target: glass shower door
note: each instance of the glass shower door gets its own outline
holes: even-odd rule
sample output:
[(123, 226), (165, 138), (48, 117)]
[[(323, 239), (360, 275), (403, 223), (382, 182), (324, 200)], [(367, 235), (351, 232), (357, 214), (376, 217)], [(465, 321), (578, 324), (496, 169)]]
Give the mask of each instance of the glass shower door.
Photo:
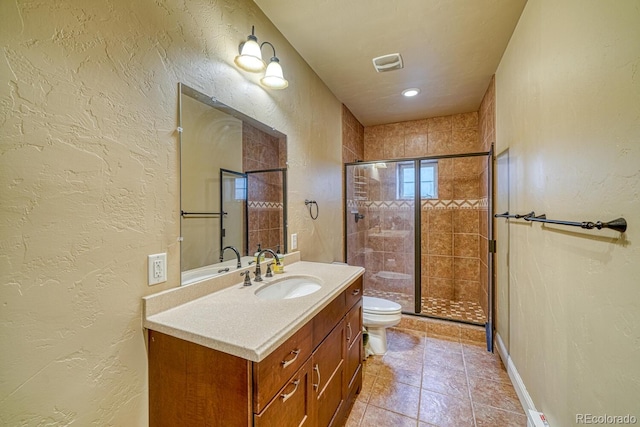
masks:
[(226, 260), (235, 259), (235, 254), (229, 251), (223, 254), (223, 248), (227, 246), (232, 246), (239, 250), (241, 254), (246, 253), (247, 245), (247, 218), (245, 214), (246, 210), (247, 194), (247, 175), (239, 172), (224, 169), (220, 169), (220, 204), (222, 213), (220, 223), (220, 254), (225, 256), (221, 261)]
[(349, 164), (345, 165), (345, 213), (346, 259), (349, 264), (364, 266), (365, 270), (364, 294), (392, 300), (402, 304), (403, 312), (492, 327), (492, 260), (489, 245), (493, 243), (491, 224), (492, 153), (455, 154), (414, 159)]
[(415, 252), (415, 222), (416, 214), (414, 161), (389, 161), (374, 163), (350, 164), (345, 165), (345, 190), (346, 200), (345, 211), (346, 259), (349, 264), (365, 267), (365, 278), (364, 295), (379, 297), (398, 302), (402, 307), (403, 311), (413, 313), (416, 307), (415, 279), (416, 275)]

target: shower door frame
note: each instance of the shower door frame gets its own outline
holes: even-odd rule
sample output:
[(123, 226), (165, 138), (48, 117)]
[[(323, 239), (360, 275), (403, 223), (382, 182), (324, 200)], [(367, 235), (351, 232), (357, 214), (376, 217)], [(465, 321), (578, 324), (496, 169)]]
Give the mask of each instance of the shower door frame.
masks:
[(348, 251), (348, 232), (347, 223), (349, 216), (346, 202), (348, 188), (347, 171), (349, 167), (372, 165), (380, 163), (414, 162), (414, 177), (415, 187), (413, 200), (414, 206), (414, 312), (403, 311), (403, 314), (415, 315), (461, 323), (479, 325), (456, 319), (443, 318), (422, 314), (422, 269), (421, 260), (422, 254), (421, 241), (422, 233), (421, 220), (422, 200), (420, 196), (420, 166), (422, 161), (474, 157), (486, 157), (489, 165), (488, 170), (487, 197), (488, 204), (487, 209), (487, 228), (489, 247), (487, 260), (488, 266), (488, 286), (487, 319), (485, 325), (488, 351), (493, 351), (493, 291), (494, 286), (493, 273), (493, 253), (495, 242), (493, 238), (493, 194), (493, 146), (490, 151), (456, 154), (365, 161), (360, 161), (344, 163), (343, 172), (343, 235), (344, 239), (343, 250), (343, 260), (347, 263)]

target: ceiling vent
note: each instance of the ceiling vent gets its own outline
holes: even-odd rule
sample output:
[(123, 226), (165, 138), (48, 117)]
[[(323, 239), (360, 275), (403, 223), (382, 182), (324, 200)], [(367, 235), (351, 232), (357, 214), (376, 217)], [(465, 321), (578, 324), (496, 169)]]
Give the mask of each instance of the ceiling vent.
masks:
[(395, 53), (377, 57), (372, 59), (373, 65), (377, 72), (384, 72), (396, 70), (404, 68), (403, 61), (401, 56), (399, 53)]

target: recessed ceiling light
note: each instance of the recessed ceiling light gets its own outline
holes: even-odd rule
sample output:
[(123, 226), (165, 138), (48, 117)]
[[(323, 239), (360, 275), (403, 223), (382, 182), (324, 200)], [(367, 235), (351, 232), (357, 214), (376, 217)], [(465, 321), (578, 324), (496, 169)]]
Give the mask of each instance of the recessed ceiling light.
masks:
[(417, 95), (420, 93), (420, 89), (416, 88), (408, 88), (410, 89), (405, 89), (402, 93), (403, 96), (408, 97), (412, 97)]

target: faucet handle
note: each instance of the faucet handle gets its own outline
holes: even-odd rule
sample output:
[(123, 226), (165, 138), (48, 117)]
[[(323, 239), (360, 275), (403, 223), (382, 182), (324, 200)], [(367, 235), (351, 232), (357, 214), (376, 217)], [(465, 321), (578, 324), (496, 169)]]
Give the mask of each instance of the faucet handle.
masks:
[(266, 277), (273, 277), (271, 266), (273, 265), (273, 262), (267, 264), (267, 270), (265, 276)]
[(244, 281), (243, 286), (252, 286), (250, 272), (248, 269), (247, 271), (243, 272), (240, 273), (241, 276), (244, 276)]

